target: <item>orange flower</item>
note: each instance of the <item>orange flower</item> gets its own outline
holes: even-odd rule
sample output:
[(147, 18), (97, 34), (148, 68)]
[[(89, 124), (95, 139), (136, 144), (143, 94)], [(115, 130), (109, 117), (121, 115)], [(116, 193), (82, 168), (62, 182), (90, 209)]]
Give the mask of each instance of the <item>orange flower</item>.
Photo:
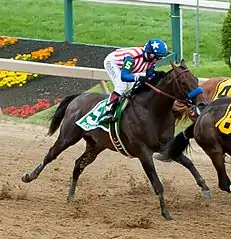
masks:
[(5, 36), (0, 36), (0, 47), (8, 46), (9, 45), (13, 45), (18, 42), (18, 40), (14, 38), (9, 38)]

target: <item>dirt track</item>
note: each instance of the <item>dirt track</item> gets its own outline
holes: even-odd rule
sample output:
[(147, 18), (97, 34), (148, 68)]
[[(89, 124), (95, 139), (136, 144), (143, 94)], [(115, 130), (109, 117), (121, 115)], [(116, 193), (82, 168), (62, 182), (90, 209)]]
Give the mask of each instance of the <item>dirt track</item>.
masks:
[[(168, 163), (156, 162), (157, 171), (164, 184), (166, 199), (172, 216), (175, 220), (167, 223), (160, 215), (158, 199), (154, 196), (149, 184), (137, 159), (130, 160), (116, 153), (108, 151), (103, 152), (92, 165), (87, 168), (80, 178), (75, 201), (69, 205), (65, 202), (75, 158), (83, 152), (85, 143), (82, 142), (67, 150), (46, 168), (37, 180), (29, 184), (21, 183), (21, 176), (35, 167), (40, 161), (57, 136), (51, 137), (45, 137), (47, 130), (41, 127), (1, 122), (0, 127), (0, 142), (1, 146), (0, 161), (0, 239), (26, 239), (30, 238), (37, 239), (73, 239), (103, 239), (116, 238), (131, 239), (170, 238), (231, 238), (231, 195), (220, 191), (217, 187), (217, 177), (210, 161), (201, 150), (194, 145), (196, 152), (192, 153), (193, 160), (205, 178), (212, 192), (212, 200), (205, 200), (200, 195), (200, 190), (189, 173), (181, 166), (174, 163)], [(227, 170), (231, 172), (231, 166), (227, 164)]]

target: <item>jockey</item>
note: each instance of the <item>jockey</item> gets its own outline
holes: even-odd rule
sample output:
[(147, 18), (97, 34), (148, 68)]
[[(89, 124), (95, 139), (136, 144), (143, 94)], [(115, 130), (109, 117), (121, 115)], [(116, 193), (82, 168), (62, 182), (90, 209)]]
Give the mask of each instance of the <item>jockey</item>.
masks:
[[(116, 50), (112, 52), (105, 58), (104, 63), (104, 67), (107, 72), (114, 86), (114, 90), (109, 97), (109, 102), (106, 107), (106, 112), (102, 119), (107, 121), (113, 117), (118, 101), (119, 97), (126, 92), (127, 88), (131, 89), (135, 82), (139, 82), (141, 84), (147, 80), (155, 78), (155, 72), (154, 70), (157, 62), (168, 55), (168, 48), (167, 44), (163, 41), (157, 38), (153, 38), (146, 43), (144, 47), (121, 48)], [(140, 76), (134, 73), (141, 73), (146, 72), (145, 76)]]

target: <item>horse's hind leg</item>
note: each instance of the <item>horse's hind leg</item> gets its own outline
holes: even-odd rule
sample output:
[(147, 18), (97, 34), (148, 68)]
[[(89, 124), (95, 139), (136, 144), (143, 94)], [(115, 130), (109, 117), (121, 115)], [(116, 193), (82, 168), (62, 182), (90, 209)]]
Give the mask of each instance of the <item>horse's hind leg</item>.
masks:
[(75, 164), (73, 172), (72, 180), (69, 191), (67, 199), (68, 202), (73, 201), (75, 193), (77, 182), (78, 179), (80, 175), (83, 171), (85, 167), (92, 163), (96, 158), (98, 154), (104, 150), (104, 148), (99, 147), (90, 137), (88, 138), (84, 138), (86, 141), (86, 149), (84, 153), (75, 161)]
[(61, 127), (60, 135), (52, 147), (51, 147), (46, 155), (42, 161), (31, 173), (27, 173), (22, 176), (22, 181), (26, 183), (28, 183), (36, 179), (43, 170), (47, 164), (51, 162), (58, 157), (58, 155), (70, 146), (76, 144), (82, 137), (80, 129), (79, 132), (77, 129), (73, 134), (73, 129), (70, 130), (71, 134), (67, 134), (64, 132), (64, 128)]
[(197, 183), (201, 188), (202, 189), (202, 193), (203, 197), (207, 198), (211, 198), (209, 187), (206, 185), (205, 181), (200, 174), (196, 168), (191, 160), (183, 154), (179, 157), (174, 159), (177, 163), (179, 163), (189, 170), (195, 179)]
[(220, 153), (219, 151), (215, 152), (212, 152), (212, 150), (207, 150), (205, 151), (207, 155), (211, 158), (213, 164), (217, 172), (219, 183), (219, 188), (224, 191), (231, 192), (231, 182), (226, 172), (225, 166), (224, 161), (225, 163), (224, 155), (221, 148), (220, 149)]

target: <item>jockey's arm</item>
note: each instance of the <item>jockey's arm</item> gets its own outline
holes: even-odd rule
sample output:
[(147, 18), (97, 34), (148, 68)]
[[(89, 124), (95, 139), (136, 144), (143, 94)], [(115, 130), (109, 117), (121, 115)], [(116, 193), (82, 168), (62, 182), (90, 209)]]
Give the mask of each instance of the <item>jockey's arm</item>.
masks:
[(133, 74), (131, 74), (132, 69), (134, 65), (134, 59), (132, 57), (128, 56), (124, 58), (124, 62), (121, 70), (121, 80), (124, 82), (133, 82), (137, 80), (137, 76), (136, 76)]

